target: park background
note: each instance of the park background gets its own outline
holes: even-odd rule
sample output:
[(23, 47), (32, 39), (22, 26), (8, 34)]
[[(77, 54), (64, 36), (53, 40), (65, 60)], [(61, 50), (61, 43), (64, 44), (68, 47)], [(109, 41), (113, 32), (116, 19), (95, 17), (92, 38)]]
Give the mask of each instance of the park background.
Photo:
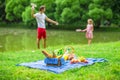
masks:
[[(120, 78), (120, 43), (120, 1), (118, 0), (0, 0), (0, 80), (81, 80), (119, 80)], [(46, 50), (51, 51), (68, 46), (73, 46), (75, 50), (76, 55), (79, 56), (98, 58), (104, 58), (108, 60), (108, 62), (102, 63), (97, 63), (91, 66), (69, 70), (61, 74), (56, 74), (49, 72), (36, 69), (32, 69), (24, 67), (20, 67), (16, 66), (16, 64), (33, 61), (42, 60), (46, 57), (40, 53), (42, 49), (39, 50), (37, 49), (36, 44), (36, 30), (37, 26), (36, 21), (35, 19), (31, 17), (31, 3), (35, 3), (37, 6), (35, 10), (37, 10), (34, 12), (38, 12), (39, 8), (42, 4), (46, 6), (46, 10), (45, 14), (50, 18), (54, 20), (59, 22), (58, 26), (46, 22), (47, 34), (47, 46)], [(82, 29), (86, 28), (87, 23), (87, 19), (89, 19), (89, 18), (93, 19), (94, 23), (94, 38), (91, 45), (89, 46), (87, 45), (87, 41), (85, 37), (85, 33), (78, 33), (74, 31), (78, 28)], [(42, 48), (42, 44), (41, 47)]]

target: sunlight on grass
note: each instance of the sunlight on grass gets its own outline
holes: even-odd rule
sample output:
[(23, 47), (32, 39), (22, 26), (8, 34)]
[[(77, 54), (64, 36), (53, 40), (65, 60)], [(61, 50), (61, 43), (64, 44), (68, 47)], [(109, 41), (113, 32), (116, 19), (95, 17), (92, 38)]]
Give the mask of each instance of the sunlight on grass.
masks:
[[(75, 54), (78, 56), (84, 56), (87, 58), (91, 57), (96, 58), (104, 58), (108, 60), (108, 62), (102, 63), (97, 63), (91, 66), (88, 66), (80, 68), (73, 69), (63, 72), (65, 73), (59, 74), (55, 74), (47, 71), (35, 69), (24, 67), (17, 66), (15, 65), (24, 62), (29, 62), (34, 61), (41, 60), (45, 58), (45, 56), (41, 54), (41, 50), (35, 50), (33, 53), (32, 50), (27, 50), (12, 52), (13, 51), (9, 52), (0, 53), (0, 61), (3, 61), (1, 62), (0, 71), (0, 75), (1, 75), (0, 79), (2, 80), (7, 79), (14, 80), (18, 79), (27, 80), (32, 79), (37, 80), (35, 79), (42, 80), (66, 80), (71, 80), (75, 79), (77, 80), (82, 79), (86, 80), (90, 79), (95, 80), (109, 80), (114, 79), (118, 80), (120, 77), (119, 78), (120, 72), (120, 65), (119, 67), (120, 62), (120, 58), (119, 53), (120, 55), (120, 49), (118, 45), (120, 45), (120, 44), (119, 40), (118, 42), (113, 42), (107, 43), (101, 44), (103, 43), (95, 44), (97, 43), (90, 45), (92, 46), (84, 45), (70, 45), (73, 46), (75, 50)], [(68, 45), (62, 45), (64, 46), (48, 47), (46, 50), (50, 51), (67, 46)]]

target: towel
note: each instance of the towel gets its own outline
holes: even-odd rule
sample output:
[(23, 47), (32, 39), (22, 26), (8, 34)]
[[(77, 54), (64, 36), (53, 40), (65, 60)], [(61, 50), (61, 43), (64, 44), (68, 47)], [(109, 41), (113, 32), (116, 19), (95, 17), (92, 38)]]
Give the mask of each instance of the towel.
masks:
[(103, 62), (108, 61), (106, 59), (102, 58), (87, 58), (88, 62), (89, 63), (84, 63), (80, 62), (80, 63), (71, 64), (70, 61), (65, 61), (65, 63), (61, 66), (47, 66), (45, 62), (43, 61), (45, 60), (39, 60), (35, 62), (29, 62), (18, 64), (16, 65), (19, 66), (24, 66), (32, 68), (37, 68), (37, 69), (50, 71), (58, 74), (70, 69), (79, 68), (83, 67), (81, 66), (86, 66), (91, 65), (97, 62)]

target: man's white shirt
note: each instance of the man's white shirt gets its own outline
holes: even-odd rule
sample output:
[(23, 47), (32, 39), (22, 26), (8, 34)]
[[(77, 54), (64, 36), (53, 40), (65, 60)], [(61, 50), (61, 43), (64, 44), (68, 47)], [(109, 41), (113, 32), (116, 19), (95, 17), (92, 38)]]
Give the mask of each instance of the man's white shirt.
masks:
[(45, 24), (45, 20), (47, 16), (43, 13), (41, 14), (42, 13), (37, 13), (33, 15), (36, 17), (38, 27), (41, 28), (46, 28)]

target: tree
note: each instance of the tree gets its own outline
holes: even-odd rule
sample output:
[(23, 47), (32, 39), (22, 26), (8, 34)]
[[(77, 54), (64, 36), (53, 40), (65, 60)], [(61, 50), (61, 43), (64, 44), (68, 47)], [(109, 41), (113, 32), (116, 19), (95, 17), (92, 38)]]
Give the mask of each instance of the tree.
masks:
[(59, 0), (56, 0), (56, 6), (57, 4), (56, 9), (55, 15), (56, 19), (63, 23), (67, 23), (67, 24), (72, 22), (75, 21), (73, 22), (78, 21), (76, 20), (80, 18), (80, 13), (79, 15), (80, 10), (79, 5), (79, 0), (74, 0), (74, 3), (73, 0), (61, 0), (63, 1)]
[(113, 13), (113, 17), (112, 22), (116, 24), (120, 27), (120, 0), (111, 0), (113, 1), (113, 5), (112, 3), (111, 8), (114, 14)]
[(56, 0), (56, 7), (55, 18), (60, 22), (64, 24), (74, 24), (72, 25), (76, 24), (74, 25), (80, 25), (82, 22), (82, 24), (86, 23), (86, 21), (88, 17), (87, 10), (88, 12), (88, 7), (89, 3), (93, 0), (61, 0), (63, 1), (59, 0)]
[(32, 17), (31, 14), (31, 7), (29, 6), (27, 7), (26, 7), (24, 12), (22, 14), (22, 19), (25, 24), (29, 26), (36, 25), (36, 23)]
[[(96, 27), (98, 27), (99, 28), (102, 21), (108, 20), (112, 19), (113, 15), (113, 13), (111, 7), (112, 1), (110, 0), (93, 0), (93, 4), (92, 2), (89, 6), (89, 9), (88, 14), (90, 17), (91, 18), (95, 21)], [(109, 2), (109, 3), (108, 4), (108, 2)]]
[[(46, 12), (47, 16), (53, 19), (56, 19), (54, 18), (55, 6), (55, 2), (54, 4), (55, 0), (31, 0), (30, 3), (34, 3), (38, 6), (37, 7), (35, 10), (37, 13), (39, 11), (39, 7), (42, 5), (45, 5), (46, 7)], [(30, 25), (36, 25), (36, 23), (34, 19), (33, 17), (32, 19), (31, 12), (31, 7), (29, 4), (29, 6), (25, 8), (25, 10), (22, 14), (22, 19), (24, 23), (25, 21), (25, 24)]]
[[(5, 3), (5, 1), (6, 1), (6, 8), (5, 5), (5, 4), (0, 5), (1, 12), (0, 16), (1, 16), (0, 20), (3, 20), (5, 17), (3, 14), (7, 14), (6, 15), (6, 19), (12, 22), (19, 22), (23, 21), (26, 24), (32, 25), (36, 25), (36, 24), (35, 20), (31, 17), (31, 7), (30, 3), (34, 3), (37, 4), (36, 13), (39, 9), (39, 6), (44, 5), (46, 6), (46, 15), (52, 19), (56, 20), (61, 23), (64, 24), (77, 24), (77, 25), (86, 23), (87, 19), (91, 18), (93, 19), (95, 23), (95, 27), (97, 27), (99, 28), (102, 23), (106, 21), (106, 20), (110, 22), (114, 22), (116, 24), (120, 25), (120, 14), (119, 16), (120, 6), (119, 8), (120, 1), (118, 0), (6, 0), (1, 0), (0, 3)], [(4, 13), (4, 8), (5, 8), (5, 12)]]
[(5, 21), (5, 0), (0, 0), (0, 21)]
[(11, 0), (7, 2), (5, 10), (6, 12), (6, 19), (10, 21), (16, 22), (20, 22), (22, 19), (22, 13), (25, 9), (25, 7), (29, 5), (29, 0)]

